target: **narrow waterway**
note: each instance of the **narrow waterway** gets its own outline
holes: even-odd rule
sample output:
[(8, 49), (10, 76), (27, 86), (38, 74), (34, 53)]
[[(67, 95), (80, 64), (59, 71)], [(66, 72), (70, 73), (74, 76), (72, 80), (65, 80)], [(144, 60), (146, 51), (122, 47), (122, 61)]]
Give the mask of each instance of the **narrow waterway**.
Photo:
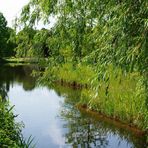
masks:
[(36, 79), (30, 76), (33, 69), (38, 70), (38, 67), (34, 65), (19, 65), (15, 66), (5, 65), (1, 65), (0, 70), (0, 86), (3, 91), (5, 96), (9, 99), (11, 104), (15, 105), (14, 110), (15, 114), (20, 115), (15, 119), (20, 122), (22, 121), (25, 126), (23, 130), (23, 134), (26, 139), (31, 135), (34, 139), (33, 143), (35, 143), (37, 148), (78, 148), (118, 148), (146, 148), (146, 139), (144, 136), (140, 136), (132, 132), (122, 128), (117, 127), (112, 124), (105, 121), (92, 116), (84, 111), (80, 111), (74, 107), (75, 102), (78, 102), (81, 91), (71, 89), (62, 87), (57, 85), (50, 86), (40, 86), (36, 85)]

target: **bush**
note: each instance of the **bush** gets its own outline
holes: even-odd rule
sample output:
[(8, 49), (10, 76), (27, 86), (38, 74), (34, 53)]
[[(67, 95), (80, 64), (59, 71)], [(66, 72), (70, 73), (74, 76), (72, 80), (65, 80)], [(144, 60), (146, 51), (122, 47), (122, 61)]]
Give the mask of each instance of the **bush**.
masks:
[(21, 123), (16, 123), (15, 118), (16, 117), (13, 113), (12, 111), (13, 109), (13, 105), (11, 108), (8, 101), (7, 100), (3, 100), (1, 96), (0, 97), (0, 147), (5, 148), (29, 148), (31, 146), (32, 140), (31, 138), (26, 142), (23, 137), (22, 132), (23, 124)]

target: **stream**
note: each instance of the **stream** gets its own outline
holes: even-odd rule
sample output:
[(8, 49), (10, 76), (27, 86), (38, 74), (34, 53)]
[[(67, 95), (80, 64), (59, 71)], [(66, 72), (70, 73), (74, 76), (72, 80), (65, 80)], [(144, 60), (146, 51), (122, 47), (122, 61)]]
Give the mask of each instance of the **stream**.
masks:
[(7, 98), (9, 98), (11, 105), (15, 105), (14, 112), (18, 117), (16, 118), (17, 122), (23, 122), (24, 126), (23, 131), (23, 136), (27, 139), (30, 135), (34, 138), (33, 142), (37, 148), (146, 148), (146, 137), (138, 135), (133, 132), (127, 130), (123, 128), (117, 127), (111, 123), (105, 121), (83, 111), (78, 110), (75, 106), (75, 103), (79, 101), (79, 97), (81, 94), (81, 90), (75, 90), (57, 85), (49, 86), (42, 86), (36, 85), (36, 78), (34, 78), (30, 75), (33, 69), (39, 70), (36, 65), (17, 65), (13, 66), (7, 65), (1, 65), (0, 70), (0, 86), (4, 91)]

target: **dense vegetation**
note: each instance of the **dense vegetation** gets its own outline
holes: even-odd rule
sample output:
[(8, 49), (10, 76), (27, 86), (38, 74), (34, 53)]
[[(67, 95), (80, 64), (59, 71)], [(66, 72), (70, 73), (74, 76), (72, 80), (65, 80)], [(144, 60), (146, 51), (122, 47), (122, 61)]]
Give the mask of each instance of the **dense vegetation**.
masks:
[(9, 101), (4, 99), (0, 93), (0, 147), (5, 148), (13, 147), (14, 148), (29, 148), (31, 146), (32, 142), (31, 136), (26, 142), (24, 139), (22, 133), (23, 124), (22, 123), (18, 123), (15, 121), (15, 117), (16, 117), (13, 113), (13, 106), (11, 107), (9, 103)]
[[(15, 49), (17, 57), (41, 57), (49, 60), (41, 63), (46, 63), (47, 68), (41, 78), (48, 83), (50, 79), (54, 80), (62, 80), (68, 82), (74, 82), (82, 84), (89, 84), (90, 92), (83, 91), (79, 103), (99, 112), (112, 117), (139, 127), (144, 130), (148, 130), (148, 58), (147, 38), (148, 30), (148, 26), (147, 15), (148, 13), (146, 0), (97, 0), (93, 1), (87, 0), (62, 0), (47, 0), (49, 1), (41, 0), (31, 0), (30, 3), (23, 8), (20, 18), (16, 21), (16, 25), (24, 28), (19, 32), (17, 33), (15, 39), (16, 43), (16, 47)], [(33, 27), (41, 20), (48, 24), (50, 23), (50, 17), (56, 18), (56, 24), (49, 30), (45, 29), (37, 30)]]
[(14, 51), (15, 46), (15, 42), (12, 41), (14, 40), (13, 37), (15, 37), (15, 31), (11, 28), (7, 27), (7, 22), (5, 18), (1, 12), (0, 14), (0, 58), (4, 57), (13, 56), (15, 54)]
[[(27, 140), (25, 140), (22, 134), (23, 123), (19, 123), (15, 121), (16, 116), (14, 115), (13, 110), (14, 107), (10, 105), (7, 94), (8, 90), (9, 90), (8, 79), (6, 84), (3, 84), (0, 80), (0, 147), (3, 148), (26, 148), (31, 147), (32, 142), (32, 138), (31, 137)], [(15, 54), (14, 48), (16, 47), (15, 40), (15, 31), (7, 26), (7, 22), (1, 12), (0, 15), (0, 60), (5, 57), (14, 56)], [(1, 78), (5, 77), (5, 74), (2, 72), (4, 71), (0, 71), (0, 76)], [(13, 74), (10, 75), (13, 76)]]
[[(118, 133), (119, 134), (120, 132), (121, 139), (127, 139), (128, 142), (132, 140), (136, 148), (141, 148), (141, 144), (143, 147), (147, 147), (146, 144), (142, 143), (142, 141), (146, 141), (146, 137), (142, 135), (142, 137), (136, 137), (134, 140), (132, 137), (133, 133), (128, 130), (129, 129), (126, 130), (127, 127), (123, 124), (124, 126), (118, 122), (112, 122), (112, 120), (108, 118), (103, 118), (105, 117), (98, 114), (98, 113), (87, 110), (78, 106), (76, 107), (74, 105), (78, 102), (83, 90), (79, 89), (75, 90), (58, 85), (54, 84), (56, 85), (50, 85), (50, 89), (54, 89), (59, 96), (63, 96), (65, 99), (63, 106), (61, 110), (61, 117), (66, 121), (67, 121), (64, 126), (69, 128), (69, 132), (64, 135), (66, 139), (65, 141), (68, 143), (72, 144), (72, 147), (79, 147), (80, 144), (82, 148), (83, 147), (107, 147), (108, 142), (107, 137), (108, 134), (113, 132), (114, 134)], [(136, 143), (139, 138), (141, 140), (140, 144)], [(120, 141), (118, 146), (119, 148), (120, 146)], [(65, 107), (65, 103), (67, 107), (66, 109)], [(78, 111), (77, 107), (80, 109)], [(98, 138), (96, 138), (96, 134)]]

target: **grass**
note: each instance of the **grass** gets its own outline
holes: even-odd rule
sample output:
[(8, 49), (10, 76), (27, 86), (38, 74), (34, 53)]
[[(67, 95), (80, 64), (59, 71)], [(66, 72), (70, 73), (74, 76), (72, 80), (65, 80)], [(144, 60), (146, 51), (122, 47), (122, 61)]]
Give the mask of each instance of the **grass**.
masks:
[(72, 63), (67, 63), (65, 64), (57, 66), (59, 67), (55, 66), (51, 68), (48, 68), (48, 70), (46, 70), (43, 77), (45, 78), (43, 79), (49, 78), (49, 75), (54, 77), (51, 77), (55, 80), (61, 80), (61, 79), (65, 81), (66, 82), (77, 82), (79, 84), (83, 84), (81, 85), (89, 83), (89, 79), (87, 78), (93, 78), (95, 75), (94, 71), (91, 67), (84, 65), (83, 66), (80, 64), (75, 67)]
[(8, 63), (38, 63), (38, 59), (36, 58), (19, 58), (12, 57), (8, 58), (3, 58), (3, 62)]
[(22, 133), (23, 124), (21, 123), (16, 123), (15, 118), (16, 117), (13, 113), (13, 107), (10, 107), (9, 102), (7, 100), (3, 100), (0, 95), (0, 147), (5, 148), (25, 148), (34, 147), (30, 145), (32, 145), (33, 140), (30, 136), (29, 138), (26, 142), (24, 139)]
[(97, 73), (95, 69), (95, 67), (91, 67), (87, 65), (84, 65), (80, 64), (76, 66), (74, 66), (70, 63), (66, 63), (57, 67), (48, 68), (45, 72), (43, 76), (43, 80), (46, 80), (48, 83), (48, 79), (51, 78), (55, 80), (61, 80), (61, 79), (68, 82), (76, 82), (79, 84), (87, 84), (90, 86), (89, 89), (83, 89), (81, 92), (81, 96), (77, 104), (84, 105), (88, 108), (92, 110), (94, 110), (103, 114), (106, 116), (119, 120), (132, 126), (135, 126), (147, 132), (148, 128), (148, 112), (145, 101), (146, 101), (145, 95), (146, 96), (143, 84), (142, 83), (142, 75), (141, 77), (139, 73), (127, 73), (123, 74), (121, 70), (122, 69), (115, 69), (111, 66), (108, 67), (108, 69), (104, 75), (103, 78), (101, 77), (97, 79)]
[(94, 91), (93, 89), (87, 90), (82, 90), (80, 102), (79, 103), (83, 105), (86, 105), (89, 109), (94, 110), (103, 114), (109, 117), (119, 120), (132, 126), (135, 126), (142, 129), (143, 130), (147, 130), (148, 128), (148, 111), (145, 105), (144, 89), (141, 89), (140, 92), (137, 88), (140, 82), (136, 82), (139, 80), (136, 81), (135, 78), (131, 79), (127, 76), (122, 78), (121, 82), (118, 81), (118, 79), (114, 79), (112, 78), (109, 82), (110, 84), (108, 88), (108, 94), (106, 94), (106, 87), (104, 83), (105, 82), (100, 82), (100, 88), (99, 88)]

